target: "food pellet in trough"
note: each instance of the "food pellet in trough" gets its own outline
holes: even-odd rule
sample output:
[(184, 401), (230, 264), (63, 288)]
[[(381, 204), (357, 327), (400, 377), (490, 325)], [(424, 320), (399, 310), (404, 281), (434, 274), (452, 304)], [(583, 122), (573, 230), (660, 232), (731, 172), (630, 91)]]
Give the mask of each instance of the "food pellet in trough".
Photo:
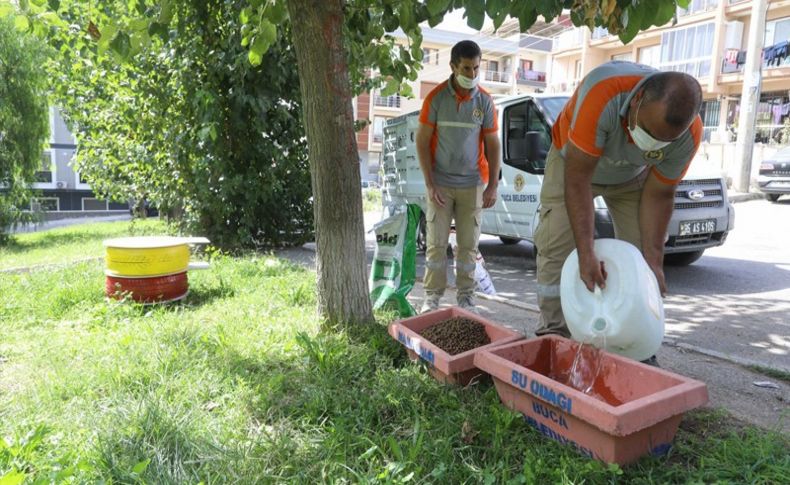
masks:
[(420, 335), (449, 354), (453, 355), (465, 352), (490, 343), (491, 341), (485, 330), (485, 326), (478, 322), (467, 318), (459, 317), (453, 317), (437, 323), (423, 330)]

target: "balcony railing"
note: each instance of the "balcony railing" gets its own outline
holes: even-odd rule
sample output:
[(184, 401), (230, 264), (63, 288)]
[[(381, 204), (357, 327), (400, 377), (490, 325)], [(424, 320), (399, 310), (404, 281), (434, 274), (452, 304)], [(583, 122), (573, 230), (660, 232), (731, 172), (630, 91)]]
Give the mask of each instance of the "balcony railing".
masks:
[(512, 73), (508, 71), (487, 71), (482, 72), (482, 79), (487, 82), (504, 83), (510, 83), (512, 78), (511, 77)]
[[(746, 50), (737, 51), (733, 50), (727, 50), (723, 57), (721, 65), (721, 74), (742, 73), (746, 57)], [(786, 67), (790, 66), (790, 56), (786, 57), (771, 56), (767, 60), (765, 57), (765, 51), (773, 47), (768, 45), (764, 51), (763, 58), (761, 64), (761, 69), (769, 69), (777, 67)]]
[(393, 108), (397, 109), (401, 107), (401, 97), (398, 95), (383, 96), (379, 95), (374, 95), (374, 106), (376, 107)]
[(545, 85), (546, 79), (546, 73), (532, 70), (518, 69), (516, 75), (517, 82), (525, 84), (540, 84)]
[(583, 41), (583, 30), (580, 28), (572, 28), (553, 38), (553, 50), (559, 50), (577, 47), (581, 46)]
[(608, 29), (603, 27), (596, 27), (593, 31), (590, 37), (594, 40), (602, 39), (607, 37), (610, 35)]

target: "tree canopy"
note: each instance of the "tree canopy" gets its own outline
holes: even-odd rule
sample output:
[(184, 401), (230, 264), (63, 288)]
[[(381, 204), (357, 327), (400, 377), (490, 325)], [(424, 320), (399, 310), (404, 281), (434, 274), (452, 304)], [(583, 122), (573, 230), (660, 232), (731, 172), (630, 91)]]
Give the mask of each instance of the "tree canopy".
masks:
[[(574, 26), (603, 27), (627, 44), (641, 30), (671, 21), (678, 6), (687, 7), (689, 0), (365, 0), (214, 0), (204, 16), (190, 16), (205, 10), (196, 3), (165, 0), (19, 0), (18, 9), (6, 0), (0, 0), (0, 14), (13, 15), (18, 26), (44, 37), (84, 68), (83, 79), (91, 76), (84, 99), (98, 95), (113, 128), (95, 142), (96, 151), (116, 142), (119, 171), (129, 178), (150, 181), (155, 173), (165, 174), (159, 203), (178, 206), (205, 228), (221, 228), (220, 235), (233, 231), (236, 212), (205, 211), (193, 203), (205, 197), (230, 201), (249, 188), (285, 195), (287, 187), (279, 177), (265, 178), (264, 171), (258, 171), (259, 179), (248, 183), (245, 178), (256, 171), (239, 174), (232, 171), (249, 159), (246, 153), (235, 157), (239, 142), (232, 123), (241, 106), (253, 113), (264, 102), (266, 140), (280, 156), (267, 152), (261, 158), (291, 175), (299, 166), (297, 152), (305, 146), (295, 130), (284, 130), (281, 115), (301, 107), (307, 135), (317, 244), (319, 312), (330, 320), (345, 322), (371, 321), (372, 317), (366, 285), (362, 207), (351, 98), (356, 93), (384, 86), (381, 94), (411, 93), (407, 80), (416, 80), (422, 61), (421, 23), (437, 26), (448, 12), (462, 8), (469, 26), (479, 30), (488, 16), (497, 29), (508, 17), (517, 18), (522, 32), (532, 26), (540, 16), (549, 23), (567, 11)], [(260, 66), (273, 73), (266, 92), (249, 88), (250, 79), (242, 73)], [(293, 53), (299, 67), (300, 96), (292, 98), (287, 73), (294, 71), (288, 56)], [(191, 199), (177, 191), (191, 174), (196, 176)], [(299, 204), (297, 199), (286, 199), (278, 215)], [(406, 34), (407, 43), (399, 43), (393, 34), (399, 28)], [(100, 91), (105, 79), (114, 79), (112, 90)], [(125, 67), (102, 70), (112, 59)], [(105, 163), (100, 155), (86, 169)], [(238, 23), (226, 12), (238, 8)], [(86, 137), (101, 133), (101, 128), (84, 132)], [(163, 68), (167, 75), (152, 74), (151, 70)], [(169, 124), (178, 121), (185, 121), (180, 130)], [(167, 199), (173, 189), (181, 200)], [(239, 47), (247, 50), (241, 64)], [(210, 170), (228, 160), (219, 172)], [(304, 215), (301, 204), (293, 214)], [(251, 132), (253, 144), (262, 140)], [(284, 223), (298, 219), (285, 215)], [(100, 187), (99, 176), (91, 181)], [(146, 129), (135, 129), (137, 121)], [(239, 96), (246, 88), (249, 97)]]
[(26, 189), (35, 179), (35, 173), (42, 165), (42, 151), (49, 136), (49, 113), (48, 109), (46, 73), (43, 68), (44, 60), (44, 48), (38, 40), (26, 34), (20, 34), (12, 20), (0, 17), (0, 242), (5, 239), (5, 229), (17, 222), (21, 222), (23, 215), (18, 209), (27, 203), (27, 198), (30, 194)]

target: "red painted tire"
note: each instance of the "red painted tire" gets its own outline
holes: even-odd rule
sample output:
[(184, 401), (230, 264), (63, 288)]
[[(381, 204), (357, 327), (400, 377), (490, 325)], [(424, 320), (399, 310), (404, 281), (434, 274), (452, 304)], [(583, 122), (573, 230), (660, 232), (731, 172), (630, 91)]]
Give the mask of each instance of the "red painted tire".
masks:
[(179, 273), (165, 276), (145, 278), (126, 278), (106, 275), (106, 295), (112, 298), (121, 299), (128, 293), (132, 300), (141, 303), (155, 303), (176, 300), (184, 297), (188, 291), (188, 280), (186, 271)]

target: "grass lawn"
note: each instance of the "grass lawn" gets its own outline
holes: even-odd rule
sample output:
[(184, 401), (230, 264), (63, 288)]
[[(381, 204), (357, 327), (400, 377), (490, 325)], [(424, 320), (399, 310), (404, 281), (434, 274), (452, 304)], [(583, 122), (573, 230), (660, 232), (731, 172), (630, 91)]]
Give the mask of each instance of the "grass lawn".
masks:
[[(253, 254), (241, 257), (214, 256), (208, 271), (190, 273), (191, 294), (178, 304), (147, 307), (104, 300), (102, 261), (83, 262), (44, 271), (0, 275), (0, 484), (39, 483), (438, 483), (544, 484), (561, 483), (790, 483), (790, 458), (787, 437), (735, 423), (724, 413), (704, 411), (687, 414), (668, 457), (648, 458), (623, 469), (591, 461), (549, 440), (530, 428), (519, 415), (500, 406), (494, 387), (485, 383), (465, 390), (436, 383), (421, 366), (408, 362), (402, 349), (385, 332), (386, 314), (379, 315), (380, 324), (350, 331), (322, 330), (315, 313), (315, 274), (270, 256)], [(97, 227), (72, 228), (74, 241), (101, 239), (102, 230), (123, 232), (119, 225)], [(41, 233), (31, 251), (59, 250), (69, 245), (48, 240), (48, 233)], [(23, 251), (0, 252), (0, 266), (12, 266), (7, 260), (28, 261)]]

